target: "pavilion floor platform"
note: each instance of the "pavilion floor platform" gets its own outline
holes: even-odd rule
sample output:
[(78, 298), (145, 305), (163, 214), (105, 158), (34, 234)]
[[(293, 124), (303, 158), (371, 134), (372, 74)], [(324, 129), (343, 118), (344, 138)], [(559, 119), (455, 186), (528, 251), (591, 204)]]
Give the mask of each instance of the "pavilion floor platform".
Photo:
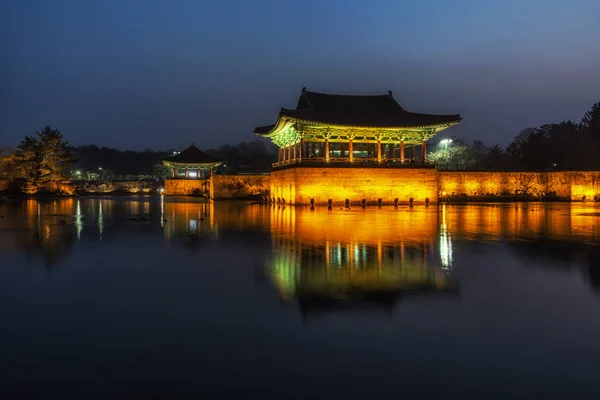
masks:
[(428, 161), (403, 159), (394, 159), (386, 158), (379, 160), (376, 158), (331, 158), (327, 159), (323, 157), (314, 157), (310, 158), (295, 159), (277, 162), (272, 164), (273, 170), (297, 167), (316, 167), (321, 168), (325, 167), (338, 168), (435, 168), (435, 163)]

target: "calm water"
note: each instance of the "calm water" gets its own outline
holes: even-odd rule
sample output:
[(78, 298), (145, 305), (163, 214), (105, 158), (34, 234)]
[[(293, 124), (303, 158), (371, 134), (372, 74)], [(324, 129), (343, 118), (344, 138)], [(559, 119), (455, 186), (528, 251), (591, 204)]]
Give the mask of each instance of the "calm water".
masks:
[(152, 396), (175, 398), (190, 394), (249, 398), (396, 398), (419, 395), (446, 398), (478, 395), (487, 397), (600, 398), (600, 207), (592, 204), (516, 204), (399, 208), (336, 209), (274, 208), (258, 205), (194, 203), (184, 200), (139, 197), (0, 203), (0, 355), (0, 393), (12, 398), (48, 397), (52, 394), (109, 398)]

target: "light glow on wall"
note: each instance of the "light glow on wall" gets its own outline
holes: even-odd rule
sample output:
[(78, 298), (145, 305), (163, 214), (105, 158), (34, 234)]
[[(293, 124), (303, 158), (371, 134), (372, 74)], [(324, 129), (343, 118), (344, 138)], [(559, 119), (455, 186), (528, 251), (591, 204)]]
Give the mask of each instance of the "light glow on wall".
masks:
[(378, 199), (382, 199), (383, 204), (393, 204), (394, 199), (398, 198), (400, 204), (408, 204), (410, 198), (414, 199), (415, 204), (423, 204), (428, 197), (431, 203), (437, 203), (438, 184), (436, 171), (432, 169), (356, 168), (295, 168), (291, 169), (273, 171), (271, 175), (271, 197), (280, 198), (285, 198), (287, 204), (297, 204), (302, 205), (309, 204), (310, 199), (314, 199), (316, 204), (325, 205), (330, 198), (336, 206), (344, 203), (345, 199), (349, 199), (352, 204), (357, 205), (365, 198), (368, 204), (376, 204)]

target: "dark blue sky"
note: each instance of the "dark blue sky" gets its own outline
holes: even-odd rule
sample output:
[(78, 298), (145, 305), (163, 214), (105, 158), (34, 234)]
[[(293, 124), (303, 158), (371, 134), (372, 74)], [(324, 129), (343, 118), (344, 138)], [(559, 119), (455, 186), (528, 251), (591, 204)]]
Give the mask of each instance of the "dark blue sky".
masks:
[(346, 93), (383, 93), (390, 89), (405, 108), (418, 112), (463, 114), (463, 124), (446, 132), (469, 140), (480, 139), (489, 144), (508, 144), (522, 128), (569, 119), (578, 120), (594, 102), (600, 101), (600, 0), (364, 0), (272, 0), (97, 0), (0, 0), (0, 145), (16, 145), (22, 137), (49, 124), (60, 129), (74, 145), (92, 143), (121, 148), (181, 148), (193, 141), (201, 147), (254, 139), (253, 126), (273, 123), (280, 107), (293, 107), (303, 85), (314, 91)]

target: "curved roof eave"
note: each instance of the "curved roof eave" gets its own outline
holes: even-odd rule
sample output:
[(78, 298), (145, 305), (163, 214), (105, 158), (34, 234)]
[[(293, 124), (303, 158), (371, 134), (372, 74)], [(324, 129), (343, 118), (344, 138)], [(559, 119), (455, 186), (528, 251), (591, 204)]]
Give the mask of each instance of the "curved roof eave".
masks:
[[(305, 119), (293, 118), (294, 122), (297, 122), (310, 125), (320, 125), (324, 127), (341, 128), (347, 129), (350, 128), (355, 129), (378, 130), (390, 130), (413, 129), (440, 128), (446, 128), (460, 123), (461, 119), (458, 116), (456, 120), (444, 123), (424, 125), (398, 126), (366, 126), (337, 124), (333, 124)], [(282, 119), (280, 115), (274, 128), (269, 132), (261, 135), (265, 137), (270, 137), (278, 133), (282, 129), (278, 129), (280, 120)], [(291, 122), (289, 117), (283, 116), (286, 123), (290, 124)]]
[(292, 124), (289, 117), (285, 116), (282, 112), (279, 112), (277, 120), (273, 127), (270, 131), (262, 133), (257, 131), (255, 127), (255, 131), (254, 129), (255, 134), (268, 138), (274, 136)]

